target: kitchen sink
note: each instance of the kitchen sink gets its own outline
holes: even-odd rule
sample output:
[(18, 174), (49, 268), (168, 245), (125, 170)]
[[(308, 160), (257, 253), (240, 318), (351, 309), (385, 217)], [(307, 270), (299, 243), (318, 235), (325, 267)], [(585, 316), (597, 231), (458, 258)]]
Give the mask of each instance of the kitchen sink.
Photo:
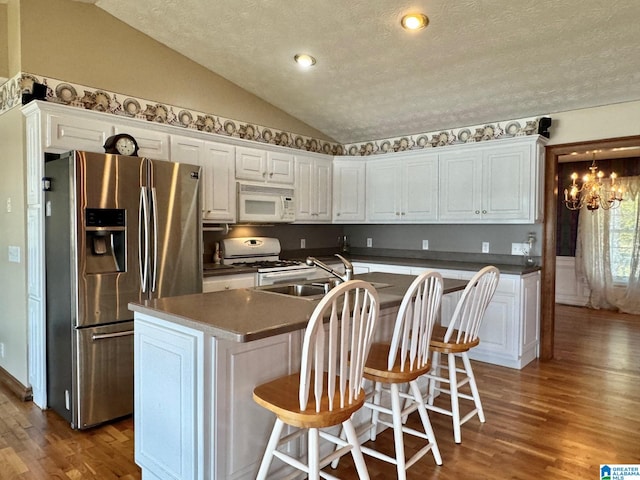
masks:
[[(256, 287), (255, 286), (254, 290), (268, 293), (272, 293), (289, 296), (299, 297), (311, 300), (320, 299), (333, 288), (342, 282), (336, 279), (326, 279), (308, 283), (284, 284), (278, 284)], [(389, 287), (391, 284), (371, 282), (375, 289)]]
[(258, 288), (259, 290), (268, 292), (300, 297), (306, 297), (319, 295), (322, 296), (326, 293), (324, 287), (319, 285), (301, 284), (293, 284), (279, 285), (277, 284)]

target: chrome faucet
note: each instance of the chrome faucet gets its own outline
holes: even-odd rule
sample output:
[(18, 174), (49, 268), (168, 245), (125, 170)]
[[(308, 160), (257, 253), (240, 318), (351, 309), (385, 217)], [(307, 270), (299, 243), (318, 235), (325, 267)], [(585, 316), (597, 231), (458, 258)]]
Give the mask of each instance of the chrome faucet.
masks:
[(324, 270), (344, 282), (353, 279), (353, 267), (350, 261), (345, 258), (339, 254), (334, 255), (341, 260), (345, 267), (345, 274), (341, 275), (336, 271), (329, 266), (320, 261), (313, 257), (307, 257), (306, 264), (310, 266), (316, 266)]

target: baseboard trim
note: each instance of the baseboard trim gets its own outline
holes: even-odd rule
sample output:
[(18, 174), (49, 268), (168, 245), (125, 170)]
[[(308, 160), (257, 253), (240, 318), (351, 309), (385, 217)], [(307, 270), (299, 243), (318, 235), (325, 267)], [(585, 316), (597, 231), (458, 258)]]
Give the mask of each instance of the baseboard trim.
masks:
[(32, 392), (32, 388), (24, 386), (23, 384), (16, 379), (4, 369), (0, 366), (0, 384), (4, 385), (5, 387), (23, 401), (31, 401), (33, 398)]

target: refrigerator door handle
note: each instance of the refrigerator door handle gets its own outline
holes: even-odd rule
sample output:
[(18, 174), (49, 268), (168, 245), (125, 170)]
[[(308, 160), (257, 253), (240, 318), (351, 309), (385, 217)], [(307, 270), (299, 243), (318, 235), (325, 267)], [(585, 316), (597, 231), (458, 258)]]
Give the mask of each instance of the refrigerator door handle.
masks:
[(121, 337), (126, 336), (130, 336), (134, 334), (134, 330), (127, 330), (129, 331), (125, 331), (105, 334), (93, 334), (91, 338), (92, 338), (92, 341)]
[(142, 186), (140, 191), (139, 210), (139, 233), (140, 237), (138, 247), (139, 266), (142, 292), (146, 292), (148, 283), (149, 253), (148, 226), (148, 207), (147, 187)]
[(151, 293), (156, 291), (157, 276), (158, 256), (158, 216), (157, 209), (158, 205), (156, 195), (156, 187), (151, 188), (152, 201), (153, 235), (153, 263), (152, 280)]

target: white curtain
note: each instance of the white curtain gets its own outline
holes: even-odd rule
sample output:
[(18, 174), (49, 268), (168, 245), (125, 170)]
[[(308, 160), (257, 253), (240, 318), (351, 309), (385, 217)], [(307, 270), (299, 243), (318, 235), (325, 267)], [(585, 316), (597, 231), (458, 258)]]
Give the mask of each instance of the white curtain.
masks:
[[(614, 284), (611, 266), (611, 210), (605, 210), (601, 208), (592, 212), (583, 207), (579, 215), (576, 254), (576, 265), (577, 273), (584, 275), (590, 288), (590, 306), (597, 309), (617, 309), (623, 312), (635, 314), (640, 314), (640, 196), (640, 176), (624, 177), (617, 180), (624, 188), (625, 193), (623, 202), (634, 202), (624, 206), (628, 207), (635, 205), (632, 209), (632, 223), (635, 227), (632, 233), (632, 250), (630, 258), (630, 274), (625, 283)], [(604, 182), (606, 189), (610, 187), (609, 179)]]

